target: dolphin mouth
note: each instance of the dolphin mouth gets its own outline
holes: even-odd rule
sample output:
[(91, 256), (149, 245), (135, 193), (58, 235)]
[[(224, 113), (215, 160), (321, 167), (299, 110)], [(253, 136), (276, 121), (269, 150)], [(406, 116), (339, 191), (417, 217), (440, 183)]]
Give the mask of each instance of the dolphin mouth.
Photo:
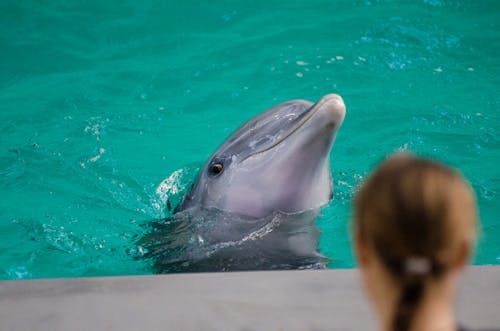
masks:
[(343, 101), (342, 97), (336, 94), (329, 94), (324, 96), (316, 103), (303, 113), (306, 114), (298, 120), (286, 133), (270, 145), (265, 147), (265, 148), (249, 154), (240, 161), (243, 161), (251, 157), (268, 151), (279, 145), (303, 126), (316, 114), (326, 108), (331, 108), (326, 110), (334, 112), (336, 116), (341, 118), (340, 122), (342, 122), (345, 114), (345, 105)]

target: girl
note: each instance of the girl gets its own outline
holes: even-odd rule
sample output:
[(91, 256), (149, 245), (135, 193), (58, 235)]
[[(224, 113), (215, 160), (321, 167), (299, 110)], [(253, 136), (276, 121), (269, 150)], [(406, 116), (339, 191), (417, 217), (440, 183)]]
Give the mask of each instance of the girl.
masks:
[(356, 196), (354, 206), (354, 220), (355, 248), (365, 290), (375, 307), (380, 324), (379, 329), (389, 331), (454, 331), (461, 330), (456, 323), (453, 312), (454, 297), (457, 279), (467, 263), (475, 242), (477, 217), (476, 203), (472, 189), (459, 173), (437, 162), (416, 157), (406, 153), (399, 153), (389, 158), (369, 177)]

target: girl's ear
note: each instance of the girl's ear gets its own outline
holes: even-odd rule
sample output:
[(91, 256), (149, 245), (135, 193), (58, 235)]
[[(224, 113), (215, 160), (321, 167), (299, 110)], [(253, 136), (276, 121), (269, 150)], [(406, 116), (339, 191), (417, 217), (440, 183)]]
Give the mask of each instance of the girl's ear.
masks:
[(366, 266), (368, 262), (368, 248), (365, 240), (359, 228), (360, 227), (356, 227), (355, 232), (355, 239), (354, 237), (355, 249), (356, 257), (359, 265), (362, 266)]
[(453, 264), (452, 268), (457, 271), (460, 271), (468, 264), (471, 253), (471, 244), (468, 242), (463, 242), (460, 247), (459, 251)]

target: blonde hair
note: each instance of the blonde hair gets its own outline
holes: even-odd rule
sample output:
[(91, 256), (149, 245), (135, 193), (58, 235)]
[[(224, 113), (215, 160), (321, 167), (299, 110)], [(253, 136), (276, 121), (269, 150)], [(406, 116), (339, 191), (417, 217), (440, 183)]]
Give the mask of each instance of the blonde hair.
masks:
[(390, 157), (380, 165), (364, 184), (356, 196), (354, 206), (354, 225), (358, 234), (367, 245), (372, 248), (390, 274), (399, 281), (401, 288), (400, 298), (395, 308), (393, 330), (408, 330), (415, 310), (424, 292), (426, 280), (430, 277), (438, 278), (456, 264), (461, 255), (469, 253), (476, 236), (477, 211), (475, 198), (471, 187), (457, 171), (435, 161), (417, 157), (408, 153), (399, 153)]

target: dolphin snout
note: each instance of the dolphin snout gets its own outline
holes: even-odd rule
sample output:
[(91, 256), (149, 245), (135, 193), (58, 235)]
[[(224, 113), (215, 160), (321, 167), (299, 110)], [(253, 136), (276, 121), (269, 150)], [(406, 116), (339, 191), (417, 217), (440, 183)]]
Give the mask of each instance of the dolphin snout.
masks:
[(341, 96), (336, 94), (328, 94), (324, 96), (317, 102), (316, 107), (318, 107), (318, 111), (328, 116), (327, 120), (332, 122), (337, 125), (341, 123), (345, 117), (346, 109), (344, 102)]
[(322, 103), (324, 107), (326, 107), (331, 111), (333, 111), (339, 114), (343, 114), (346, 110), (344, 102), (341, 96), (336, 94), (328, 94), (323, 97), (318, 103)]

